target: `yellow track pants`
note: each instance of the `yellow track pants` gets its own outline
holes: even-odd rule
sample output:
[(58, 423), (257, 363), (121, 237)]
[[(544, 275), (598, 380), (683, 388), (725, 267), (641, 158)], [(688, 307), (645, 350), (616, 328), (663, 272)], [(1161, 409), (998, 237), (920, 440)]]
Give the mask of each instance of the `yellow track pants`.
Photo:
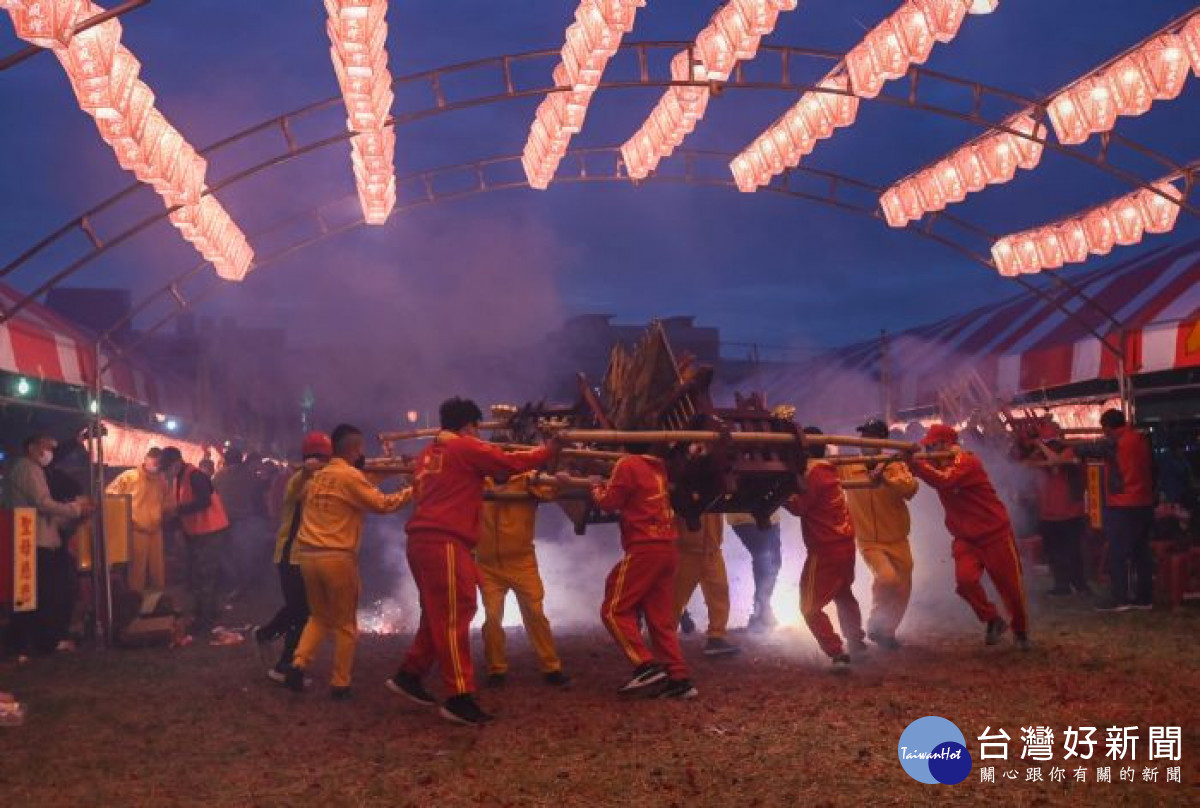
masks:
[(482, 629), (488, 674), (507, 673), (506, 640), (503, 624), (505, 601), (509, 590), (515, 594), (528, 640), (539, 659), (541, 670), (545, 673), (561, 670), (561, 662), (556, 651), (549, 621), (544, 612), (544, 589), (535, 555), (531, 553), (526, 556), (508, 557), (497, 563), (487, 564), (476, 561), (485, 615), (485, 621)]
[(911, 595), (913, 563), (909, 541), (894, 542), (865, 544), (860, 547), (860, 552), (873, 577), (872, 592), (872, 608), (867, 625), (869, 633), (877, 633), (887, 637), (893, 637), (905, 613)]
[(678, 565), (675, 578), (676, 608), (677, 619), (682, 613), (699, 585), (708, 613), (707, 636), (713, 638), (724, 637), (727, 629), (730, 610), (730, 598), (728, 578), (723, 553), (717, 551), (701, 553), (682, 551), (678, 553)]
[(151, 589), (160, 590), (165, 589), (165, 567), (162, 531), (145, 531), (133, 529), (130, 534), (129, 560), (127, 570), (127, 580), (130, 590), (141, 593), (146, 589), (148, 582)]
[(310, 666), (326, 635), (332, 632), (334, 640), (334, 654), (331, 687), (346, 687), (350, 685), (357, 634), (356, 617), (360, 585), (357, 557), (353, 553), (336, 551), (325, 553), (300, 553), (300, 566), (310, 610), (309, 616), (293, 658), (293, 663), (297, 668), (306, 669)]

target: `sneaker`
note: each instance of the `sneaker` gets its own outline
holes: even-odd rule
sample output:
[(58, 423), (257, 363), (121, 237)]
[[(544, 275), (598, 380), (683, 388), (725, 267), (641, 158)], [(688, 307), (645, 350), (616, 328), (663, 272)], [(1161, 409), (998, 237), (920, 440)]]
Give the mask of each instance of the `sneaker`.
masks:
[(740, 648), (730, 643), (725, 639), (721, 637), (709, 637), (703, 650), (704, 656), (715, 657), (722, 657), (736, 655), (742, 652)]
[(268, 669), (266, 673), (267, 677), (272, 681), (279, 684), (287, 684), (287, 671), (285, 670), (273, 667)]
[(698, 695), (698, 691), (693, 684), (690, 679), (684, 678), (682, 679), (668, 679), (664, 688), (657, 694), (657, 698), (666, 698), (679, 699), (683, 700), (696, 698)]
[(889, 651), (897, 651), (902, 645), (894, 635), (886, 635), (880, 632), (870, 632), (867, 637), (876, 645)]
[(437, 706), (437, 701), (424, 687), (419, 677), (405, 671), (400, 671), (385, 682), (385, 687), (390, 691), (422, 706)]
[(339, 687), (335, 686), (330, 688), (330, 698), (334, 701), (346, 701), (352, 699), (352, 691), (350, 686)]
[(861, 639), (856, 640), (850, 640), (848, 643), (849, 651), (855, 654), (864, 654), (869, 651), (869, 647), (865, 641)]
[(486, 683), (487, 687), (492, 688), (499, 688), (504, 686), (506, 682), (506, 673), (492, 673), (488, 675)]
[(543, 678), (544, 683), (551, 686), (567, 689), (571, 684), (571, 679), (564, 673), (561, 670), (544, 673)]
[(58, 642), (55, 647), (55, 651), (58, 653), (70, 653), (76, 651), (77, 649), (75, 642), (69, 639), (65, 639)]
[(1128, 604), (1127, 607), (1129, 610), (1148, 611), (1153, 609), (1153, 602), (1141, 602), (1139, 601)]
[(1123, 603), (1110, 599), (1106, 599), (1095, 605), (1095, 611), (1102, 612), (1123, 612), (1131, 609), (1131, 605), (1127, 603)]
[(679, 621), (679, 628), (682, 633), (690, 635), (696, 631), (696, 625), (689, 612), (686, 609), (682, 614)]
[(439, 708), (439, 715), (443, 718), (457, 724), (468, 726), (480, 726), (494, 720), (494, 716), (486, 713), (479, 707), (471, 694), (460, 694), (449, 699)]
[(1026, 632), (1014, 632), (1014, 643), (1017, 648), (1023, 651), (1027, 651), (1032, 649), (1033, 645)]
[(292, 666), (287, 670), (284, 683), (286, 687), (294, 692), (303, 693), (305, 689), (303, 669)]
[(1002, 619), (998, 617), (991, 620), (987, 623), (985, 635), (985, 645), (996, 645), (1001, 637), (1008, 628), (1008, 624)]
[(643, 690), (666, 679), (668, 674), (662, 667), (652, 662), (646, 662), (638, 667), (629, 681), (617, 691), (621, 694), (628, 694)]
[(847, 654), (843, 653), (835, 656), (831, 659), (832, 669), (835, 673), (849, 673), (851, 666), (851, 657)]

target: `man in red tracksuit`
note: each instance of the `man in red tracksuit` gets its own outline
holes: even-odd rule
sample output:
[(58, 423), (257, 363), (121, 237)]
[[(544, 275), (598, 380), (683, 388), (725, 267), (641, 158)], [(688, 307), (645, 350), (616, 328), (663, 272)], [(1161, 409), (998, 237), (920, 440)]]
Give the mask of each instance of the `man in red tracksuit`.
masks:
[[(847, 670), (851, 660), (842, 641), (824, 610), (829, 603), (834, 603), (840, 627), (852, 651), (866, 650), (860, 607), (852, 591), (856, 560), (855, 532), (845, 493), (835, 466), (825, 460), (825, 446), (814, 443), (807, 448), (810, 459), (805, 476), (805, 489), (784, 503), (787, 510), (800, 518), (803, 537), (807, 552), (801, 579), (801, 613), (823, 652), (830, 657), (835, 670)], [(811, 435), (823, 434), (815, 427), (806, 427), (803, 433)]]
[(469, 638), (470, 625), (476, 612), (478, 580), (473, 551), (480, 534), (480, 517), (486, 478), (507, 476), (535, 469), (550, 460), (551, 446), (524, 452), (508, 453), (476, 437), (483, 413), (473, 401), (456, 398), (443, 402), (439, 411), (441, 430), (434, 442), (417, 456), (414, 477), (415, 510), (406, 528), (408, 535), (407, 559), (418, 589), (421, 612), (418, 632), (397, 674), (386, 683), (389, 689), (422, 705), (431, 706), (437, 703), (425, 689), (421, 680), (437, 662), (448, 697), (439, 710), (442, 718), (465, 725), (480, 725), (493, 719), (474, 700), (475, 685)]
[(945, 510), (945, 524), (953, 539), (952, 548), (955, 565), (957, 592), (969, 604), (986, 627), (985, 642), (990, 645), (996, 644), (1008, 627), (981, 584), (982, 575), (986, 571), (1009, 612), (1016, 644), (1024, 650), (1030, 647), (1027, 631), (1027, 612), (1021, 565), (1008, 512), (1000, 500), (979, 457), (958, 447), (958, 433), (948, 425), (934, 424), (920, 443), (930, 452), (952, 452), (951, 459), (934, 461), (911, 460), (909, 464), (913, 474), (936, 490)]
[[(675, 596), (675, 579), (678, 562), (677, 534), (668, 492), (668, 481), (665, 466), (660, 459), (644, 454), (648, 446), (627, 446), (630, 453), (617, 462), (607, 482), (593, 488), (592, 497), (598, 507), (606, 511), (619, 513), (622, 546), (625, 554), (607, 577), (601, 613), (603, 622), (635, 668), (633, 676), (618, 692), (625, 695), (644, 691), (665, 681), (665, 685), (656, 694), (662, 697), (691, 699), (699, 694), (693, 685), (678, 641)], [(647, 648), (638, 623), (639, 611), (643, 615), (661, 665)]]

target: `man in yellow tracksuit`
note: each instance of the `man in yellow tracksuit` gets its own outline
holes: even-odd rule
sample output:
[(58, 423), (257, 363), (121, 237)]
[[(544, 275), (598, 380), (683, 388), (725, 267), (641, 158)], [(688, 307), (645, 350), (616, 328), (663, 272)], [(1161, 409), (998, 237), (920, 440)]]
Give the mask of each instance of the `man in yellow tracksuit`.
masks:
[(304, 690), (304, 672), (311, 664), (327, 633), (334, 634), (334, 656), (330, 695), (337, 700), (348, 699), (357, 634), (357, 611), (359, 588), (358, 552), (365, 512), (385, 514), (398, 511), (412, 499), (411, 487), (387, 495), (370, 482), (360, 469), (365, 459), (363, 434), (357, 428), (343, 423), (331, 435), (334, 456), (328, 465), (313, 474), (304, 497), (301, 524), (297, 538), (299, 563), (310, 612), (284, 683), (297, 692)]
[(730, 610), (730, 598), (728, 578), (722, 551), (724, 521), (720, 514), (703, 514), (698, 531), (691, 531), (683, 518), (676, 517), (678, 536), (678, 564), (675, 576), (675, 600), (677, 617), (681, 618), (698, 584), (708, 612), (707, 641), (704, 650), (706, 656), (725, 656), (739, 653), (740, 649), (725, 639)]
[(126, 471), (112, 481), (106, 489), (107, 494), (131, 496), (132, 520), (127, 577), (129, 589), (140, 594), (147, 588), (159, 590), (165, 589), (165, 568), (163, 544), (163, 512), (173, 510), (173, 501), (167, 479), (160, 471), (161, 448), (150, 448), (140, 466)]
[(538, 658), (545, 683), (561, 687), (569, 684), (556, 651), (549, 622), (543, 609), (544, 591), (534, 546), (537, 501), (553, 498), (553, 485), (535, 483), (535, 471), (509, 477), (503, 484), (489, 483), (487, 490), (497, 499), (483, 502), (480, 524), (480, 539), (476, 549), (476, 562), (485, 614), (483, 635), (489, 687), (498, 687), (504, 684), (508, 669), (505, 648), (506, 641), (503, 623), (505, 600), (510, 589), (515, 593), (528, 640)]
[[(860, 553), (873, 575), (872, 610), (867, 625), (868, 638), (882, 647), (892, 650), (899, 648), (896, 632), (906, 610), (911, 594), (913, 564), (909, 538), (911, 524), (908, 503), (918, 491), (918, 484), (904, 462), (890, 462), (869, 467), (865, 464), (854, 464), (840, 467), (842, 481), (875, 481), (876, 487), (864, 489), (848, 489), (846, 493)], [(873, 419), (857, 429), (865, 437), (886, 439), (889, 433), (884, 421)]]

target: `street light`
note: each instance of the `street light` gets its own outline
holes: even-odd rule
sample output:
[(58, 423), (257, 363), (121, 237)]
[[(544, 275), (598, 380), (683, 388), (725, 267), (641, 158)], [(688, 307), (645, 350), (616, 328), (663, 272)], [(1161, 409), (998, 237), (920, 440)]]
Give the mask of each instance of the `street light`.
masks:
[(22, 377), (17, 380), (16, 389), (17, 394), (22, 397), (30, 395), (32, 391), (32, 385), (26, 378)]
[(177, 420), (173, 418), (168, 418), (165, 423), (166, 430), (170, 432), (174, 432), (178, 430), (179, 424)]
[(410, 424), (414, 424), (418, 422), (419, 416), (419, 412), (416, 410), (409, 410), (406, 414), (407, 419)]

